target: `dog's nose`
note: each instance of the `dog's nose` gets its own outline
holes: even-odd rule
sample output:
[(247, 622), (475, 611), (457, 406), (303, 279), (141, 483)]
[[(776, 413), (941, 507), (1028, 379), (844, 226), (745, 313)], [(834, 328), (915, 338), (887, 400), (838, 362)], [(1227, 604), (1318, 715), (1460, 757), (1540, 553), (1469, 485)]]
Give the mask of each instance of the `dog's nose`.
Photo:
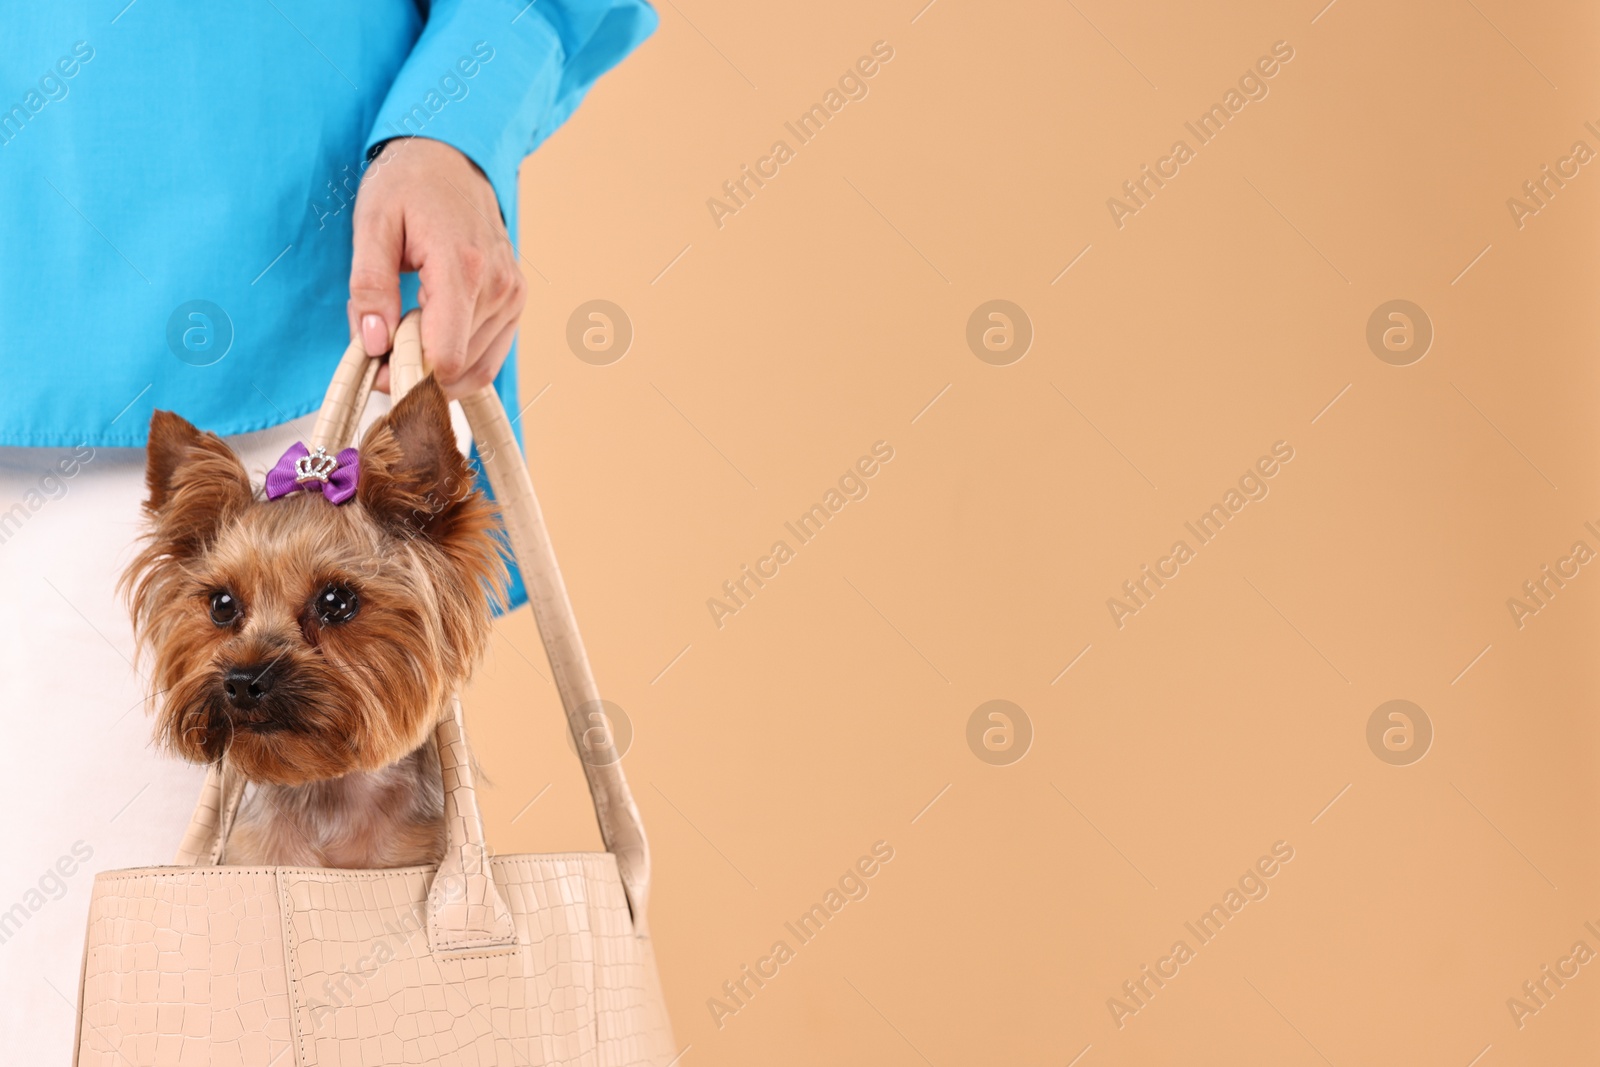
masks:
[(273, 687), (274, 679), (270, 664), (255, 664), (230, 668), (224, 673), (223, 686), (229, 704), (239, 710), (253, 710)]

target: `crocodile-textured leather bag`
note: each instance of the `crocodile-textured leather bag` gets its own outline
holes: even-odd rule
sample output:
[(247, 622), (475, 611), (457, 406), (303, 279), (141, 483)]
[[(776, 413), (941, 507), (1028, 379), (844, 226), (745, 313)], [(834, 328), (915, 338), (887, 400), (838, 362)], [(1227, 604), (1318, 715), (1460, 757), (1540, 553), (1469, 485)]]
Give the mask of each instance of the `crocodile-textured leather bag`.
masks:
[[(591, 717), (599, 697), (529, 478), (504, 409), (491, 387), (462, 401), (515, 553), (591, 790), (607, 852), (495, 856), (485, 846), (458, 700), (437, 729), (448, 832), (445, 859), (436, 867), (366, 870), (218, 866), (244, 783), (224, 765), (214, 765), (174, 866), (104, 872), (95, 879), (80, 990), (77, 1065), (307, 1067), (395, 1064), (668, 1066), (675, 1054), (645, 919), (650, 859), (640, 817), (614, 751), (595, 756)], [(352, 436), (378, 367), (355, 342), (341, 362), (310, 443), (336, 453)], [(390, 363), (397, 398), (424, 374), (415, 312), (402, 322)]]

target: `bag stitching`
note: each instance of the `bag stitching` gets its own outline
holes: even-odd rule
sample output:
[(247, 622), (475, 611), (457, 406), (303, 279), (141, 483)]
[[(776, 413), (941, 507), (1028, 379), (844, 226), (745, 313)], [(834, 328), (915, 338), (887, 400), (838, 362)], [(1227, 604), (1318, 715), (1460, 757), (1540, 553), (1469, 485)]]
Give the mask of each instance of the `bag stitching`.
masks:
[(279, 892), (280, 914), (280, 925), (285, 951), (286, 983), (291, 1004), (291, 1023), (298, 1046), (298, 1061), (303, 1065), (309, 1062), (306, 1045), (306, 1036), (302, 1028), (302, 1014), (305, 1009), (302, 984), (299, 979), (298, 964), (291, 924), (291, 903), (286, 882), (281, 872), (275, 872), (275, 879)]
[[(303, 878), (323, 880), (371, 879), (416, 873), (437, 872), (437, 867), (412, 867), (366, 870), (335, 868), (309, 868), (278, 866), (231, 866), (169, 865), (164, 867), (127, 869), (128, 873), (117, 870), (97, 872), (96, 881), (134, 881), (192, 875), (211, 877), (250, 874), (294, 874)], [(527, 868), (543, 862), (561, 861), (598, 862), (604, 867), (608, 857), (614, 858), (613, 854), (606, 852), (568, 852), (543, 854), (518, 854), (492, 857), (489, 863)]]

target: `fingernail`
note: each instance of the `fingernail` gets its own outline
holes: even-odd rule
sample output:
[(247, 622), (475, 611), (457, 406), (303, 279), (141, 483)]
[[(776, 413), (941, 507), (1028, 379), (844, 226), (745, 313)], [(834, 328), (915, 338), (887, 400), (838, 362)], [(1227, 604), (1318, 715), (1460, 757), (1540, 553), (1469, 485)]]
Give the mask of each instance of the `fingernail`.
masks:
[(380, 315), (370, 313), (363, 316), (361, 323), (363, 344), (369, 354), (380, 354), (388, 349), (388, 339), (386, 327), (384, 321)]

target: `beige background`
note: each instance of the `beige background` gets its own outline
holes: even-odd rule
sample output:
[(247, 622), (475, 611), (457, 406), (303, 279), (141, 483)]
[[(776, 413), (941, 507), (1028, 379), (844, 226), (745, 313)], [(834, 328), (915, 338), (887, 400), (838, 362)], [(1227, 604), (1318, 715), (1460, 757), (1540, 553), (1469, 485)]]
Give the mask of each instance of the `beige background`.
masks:
[[(1589, 963), (1519, 1029), (1506, 1002), (1598, 928), (1592, 659), (1600, 586), (1591, 563), (1519, 630), (1505, 602), (1600, 524), (1594, 457), (1597, 166), (1587, 166), (1519, 230), (1505, 202), (1582, 140), (1600, 151), (1593, 9), (1495, 0), (1198, 5), (895, 3), (771, 5), (665, 0), (660, 30), (523, 169), (523, 249), (533, 287), (521, 352), (530, 459), (601, 684), (636, 730), (626, 764), (655, 847), (654, 931), (685, 1064), (1557, 1064), (1590, 1062), (1600, 1046), (1600, 962)], [(495, 845), (505, 852), (596, 847), (597, 837), (530, 616), (511, 616), (469, 703)], [(1120, 631), (1105, 605), (1278, 440), (1295, 459)], [(895, 459), (720, 630), (706, 605), (879, 439)], [(1278, 40), (1295, 57), (1120, 230), (1105, 201), (1160, 156)], [(715, 1023), (706, 1002), (757, 959), (879, 839), (896, 857), (736, 1014)], [(1364, 339), (1373, 309), (1396, 297), (1417, 302), (1437, 332), (1426, 358), (1403, 368), (1380, 362)], [(969, 314), (995, 297), (1023, 307), (1036, 334), (1024, 358), (1004, 367), (979, 361), (964, 340)], [(623, 307), (636, 334), (624, 358), (603, 367), (578, 360), (565, 341), (569, 315), (591, 298)], [(1436, 732), (1424, 759), (1401, 767), (1377, 759), (1364, 732), (1375, 707), (1394, 698), (1420, 705)], [(1024, 708), (1035, 737), (1020, 762), (990, 766), (967, 747), (967, 718), (991, 698)], [(880, 39), (895, 55), (809, 145), (783, 130)], [(1279, 840), (1295, 854), (1209, 945), (1184, 930)], [(782, 137), (796, 156), (720, 229), (705, 202)], [(1119, 1030), (1106, 1001), (1182, 938), (1197, 954)]]

